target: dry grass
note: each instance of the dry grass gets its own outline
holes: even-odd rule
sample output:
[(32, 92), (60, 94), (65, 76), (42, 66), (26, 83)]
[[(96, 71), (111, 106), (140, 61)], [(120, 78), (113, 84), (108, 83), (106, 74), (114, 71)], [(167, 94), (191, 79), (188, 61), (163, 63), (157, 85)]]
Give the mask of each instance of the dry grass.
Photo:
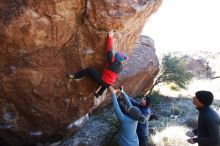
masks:
[(173, 97), (183, 97), (190, 98), (195, 95), (195, 92), (199, 90), (206, 90), (210, 91), (214, 94), (215, 98), (215, 99), (220, 101), (220, 78), (211, 80), (210, 79), (202, 80), (194, 79), (190, 84), (187, 89), (183, 90), (185, 89), (177, 90), (179, 91), (170, 90), (169, 86), (162, 85), (157, 87), (155, 87), (155, 90), (159, 89), (162, 94), (166, 96)]
[[(161, 102), (161, 104), (173, 102), (172, 106), (165, 106), (160, 108), (163, 110), (171, 108), (171, 113), (169, 114), (174, 114), (175, 116), (175, 112), (180, 113), (176, 115), (180, 116), (176, 119), (172, 119), (166, 116), (167, 117), (162, 117), (162, 114), (160, 121), (156, 121), (160, 123), (158, 124), (158, 123), (154, 125), (154, 123), (150, 121), (150, 125), (153, 124), (152, 128), (153, 127), (161, 126), (164, 127), (161, 131), (157, 131), (156, 134), (151, 136), (152, 142), (154, 145), (159, 146), (193, 146), (186, 141), (188, 137), (184, 134), (187, 130), (191, 129), (190, 127), (195, 127), (197, 124), (198, 113), (196, 109), (195, 109), (191, 99), (195, 94), (196, 91), (201, 90), (206, 90), (211, 91), (214, 95), (215, 99), (212, 107), (220, 116), (220, 78), (218, 79), (210, 80), (208, 79), (204, 80), (200, 80), (194, 79), (188, 87), (189, 88), (185, 90), (173, 91), (175, 90), (170, 90), (169, 86), (161, 86), (156, 88), (159, 89), (160, 93), (171, 98), (172, 99), (174, 100), (169, 101)], [(164, 118), (168, 119), (165, 123), (164, 125)], [(181, 123), (181, 121), (185, 121), (186, 122)], [(197, 146), (197, 144), (194, 145)]]
[(151, 136), (152, 142), (157, 146), (192, 146), (186, 141), (188, 137), (185, 135), (186, 131), (190, 130), (189, 129), (184, 127), (178, 126), (170, 126), (172, 127), (168, 127), (161, 131), (162, 132), (157, 132), (156, 135)]

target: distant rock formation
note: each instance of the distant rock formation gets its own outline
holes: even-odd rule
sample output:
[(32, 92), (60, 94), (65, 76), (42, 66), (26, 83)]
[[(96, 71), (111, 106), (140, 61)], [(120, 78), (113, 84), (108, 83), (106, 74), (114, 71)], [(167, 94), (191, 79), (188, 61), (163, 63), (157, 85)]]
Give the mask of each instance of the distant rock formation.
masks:
[(203, 58), (194, 58), (191, 56), (183, 56), (184, 60), (186, 60), (188, 70), (192, 73), (194, 77), (199, 79), (204, 78), (212, 78), (213, 76), (213, 72), (211, 67), (210, 66), (208, 61)]
[[(93, 67), (101, 71), (106, 61), (104, 48), (108, 31), (112, 29), (115, 31), (114, 42), (115, 51), (123, 51), (129, 55), (130, 59), (127, 64), (127, 68), (119, 77), (117, 82), (125, 85), (127, 91), (133, 95), (142, 93), (149, 88), (158, 72), (159, 68), (158, 61), (154, 50), (154, 46), (145, 41), (144, 37), (141, 37), (139, 42), (140, 48), (133, 49), (143, 27), (145, 22), (149, 19), (150, 15), (156, 11), (161, 4), (161, 0), (130, 0), (126, 1), (110, 0), (81, 0), (37, 1), (33, 0), (15, 1), (1, 0), (0, 5), (0, 101), (0, 139), (4, 144), (13, 145), (27, 145), (42, 141), (53, 140), (76, 130), (74, 126), (68, 126), (74, 121), (87, 114), (93, 107), (93, 99), (89, 95), (98, 88), (97, 84), (87, 77), (83, 78), (79, 83), (73, 82), (69, 82), (65, 75), (66, 71), (71, 71), (75, 72), (87, 67)], [(106, 95), (100, 98), (105, 101)]]

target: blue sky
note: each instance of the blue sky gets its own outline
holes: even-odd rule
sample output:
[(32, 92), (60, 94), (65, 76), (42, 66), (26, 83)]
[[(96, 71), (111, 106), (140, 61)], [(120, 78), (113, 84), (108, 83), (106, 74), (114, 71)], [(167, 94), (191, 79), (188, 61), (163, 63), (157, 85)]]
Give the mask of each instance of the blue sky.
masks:
[(194, 53), (198, 51), (220, 52), (220, 0), (163, 0), (162, 4), (156, 13), (154, 13), (146, 23), (144, 28), (142, 34), (150, 36), (154, 40), (156, 49), (156, 53), (165, 53), (171, 51), (180, 51), (190, 53)]

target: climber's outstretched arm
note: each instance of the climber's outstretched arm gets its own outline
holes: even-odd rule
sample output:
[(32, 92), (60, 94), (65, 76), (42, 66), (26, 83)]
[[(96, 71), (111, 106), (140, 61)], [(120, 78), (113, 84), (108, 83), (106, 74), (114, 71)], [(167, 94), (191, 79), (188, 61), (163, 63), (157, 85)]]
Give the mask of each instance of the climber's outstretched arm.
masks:
[(112, 29), (110, 32), (109, 30), (108, 39), (107, 37), (106, 51), (108, 60), (110, 63), (114, 61), (113, 58), (114, 58), (113, 55), (112, 42), (112, 38), (114, 34)]

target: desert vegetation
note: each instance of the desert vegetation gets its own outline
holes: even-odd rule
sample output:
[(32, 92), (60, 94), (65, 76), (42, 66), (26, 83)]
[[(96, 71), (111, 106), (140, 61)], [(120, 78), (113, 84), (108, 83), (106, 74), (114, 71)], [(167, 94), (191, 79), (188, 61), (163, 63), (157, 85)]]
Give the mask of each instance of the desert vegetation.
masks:
[[(152, 106), (151, 108), (152, 112), (159, 116), (159, 120), (155, 120), (149, 121), (149, 129), (150, 133), (149, 138), (149, 146), (190, 146), (190, 144), (186, 142), (187, 138), (185, 132), (190, 129), (198, 127), (197, 126), (198, 111), (194, 107), (192, 103), (192, 97), (196, 91), (201, 90), (209, 90), (213, 92), (215, 97), (214, 104), (211, 106), (220, 114), (220, 93), (219, 95), (220, 87), (220, 79), (213, 79), (209, 76), (203, 75), (201, 71), (198, 78), (196, 74), (193, 74), (194, 78), (190, 78), (191, 74), (186, 78), (176, 75), (175, 74), (181, 73), (176, 70), (178, 65), (181, 66), (178, 68), (182, 71), (191, 71), (184, 68), (184, 63), (178, 59), (186, 57), (173, 54), (178, 57), (173, 57), (169, 55), (164, 57), (162, 63), (162, 67), (158, 77), (164, 74), (165, 70), (170, 71), (169, 74), (172, 74), (169, 77), (173, 76), (172, 80), (163, 81), (155, 85), (152, 89), (151, 96), (153, 97)], [(197, 56), (197, 60), (198, 59), (206, 64), (208, 62), (212, 71), (212, 76), (219, 74), (218, 63), (213, 63), (213, 61), (219, 59), (218, 55), (207, 53), (201, 53)], [(112, 126), (112, 129), (108, 135), (104, 139), (108, 141), (113, 139), (113, 135), (117, 133), (118, 127), (116, 120), (116, 118), (109, 119)], [(178, 86), (178, 83), (183, 81), (183, 79), (186, 79), (184, 86)], [(187, 57), (190, 58), (190, 56)]]

